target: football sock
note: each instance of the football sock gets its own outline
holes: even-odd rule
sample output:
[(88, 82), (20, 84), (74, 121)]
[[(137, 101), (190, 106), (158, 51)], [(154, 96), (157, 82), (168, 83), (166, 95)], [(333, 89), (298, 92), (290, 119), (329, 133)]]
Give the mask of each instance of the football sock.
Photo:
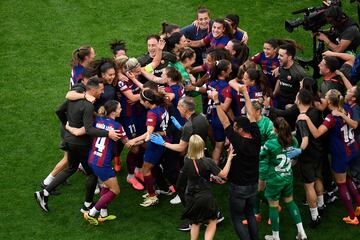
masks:
[(135, 172), (141, 172), (141, 168), (137, 167), (135, 168)]
[(319, 214), (318, 213), (318, 208), (309, 208), (310, 210), (312, 220), (316, 220)]
[(127, 156), (126, 158), (126, 162), (127, 170), (129, 174), (134, 174), (134, 172), (136, 164), (136, 154), (132, 153), (134, 152), (129, 151)]
[(296, 224), (297, 224), (302, 222), (300, 212), (295, 202), (292, 200), (291, 202), (287, 203), (286, 204), (292, 218), (295, 223)]
[(145, 186), (148, 192), (150, 197), (155, 196), (155, 192), (153, 184), (155, 183), (153, 183), (153, 179), (152, 175), (148, 175), (150, 176), (144, 176), (144, 178)]
[(354, 210), (352, 204), (352, 200), (350, 196), (350, 194), (347, 187), (346, 183), (337, 183), (338, 187), (338, 190), (340, 197), (342, 200), (346, 208), (351, 219), (354, 219), (355, 215)]
[(109, 190), (110, 192), (110, 189), (106, 187), (101, 187), (100, 196), (101, 196), (105, 195)]
[(49, 196), (49, 192), (45, 189), (43, 190), (44, 196)]
[(323, 207), (324, 203), (324, 195), (320, 195), (318, 196), (317, 197), (317, 206), (319, 207)]
[(90, 216), (94, 217), (99, 211), (94, 207), (90, 209), (89, 214)]
[(274, 239), (275, 240), (280, 240), (279, 233), (279, 231), (272, 231), (272, 235)]
[(108, 213), (107, 208), (102, 208), (100, 211), (100, 216), (103, 217), (107, 217), (108, 215)]
[(97, 209), (101, 209), (106, 207), (116, 196), (116, 194), (110, 190), (110, 191), (107, 192), (107, 193), (102, 196), (101, 197), (95, 205), (96, 210)]
[(360, 195), (358, 191), (356, 186), (351, 177), (347, 177), (346, 181), (347, 187), (351, 195), (355, 200), (356, 202), (356, 206), (360, 206)]
[(279, 232), (279, 214), (278, 209), (279, 208), (275, 207), (270, 206), (269, 209), (269, 215), (271, 222), (271, 226), (273, 233), (274, 236), (274, 232), (280, 233)]
[(54, 175), (53, 177), (50, 173), (44, 180), (44, 182), (43, 180), (44, 185), (49, 185), (52, 181), (54, 179)]
[(127, 177), (127, 179), (131, 179), (135, 177), (134, 174), (128, 174)]

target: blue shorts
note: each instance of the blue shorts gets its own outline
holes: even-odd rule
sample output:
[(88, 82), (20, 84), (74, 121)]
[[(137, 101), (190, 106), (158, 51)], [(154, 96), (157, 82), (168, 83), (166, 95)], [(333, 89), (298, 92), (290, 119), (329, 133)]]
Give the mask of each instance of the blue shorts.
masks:
[(95, 174), (97, 176), (101, 179), (100, 180), (104, 182), (113, 177), (116, 177), (116, 175), (114, 171), (111, 167), (99, 167), (95, 165), (90, 164), (90, 166)]
[(350, 162), (356, 160), (356, 153), (355, 156), (353, 156), (346, 158), (340, 158), (332, 155), (331, 158), (331, 166), (332, 170), (336, 173), (346, 173), (349, 167)]
[(221, 142), (225, 141), (225, 135), (224, 128), (218, 117), (214, 117), (212, 118), (211, 119), (210, 124), (212, 128), (214, 139), (217, 142)]
[(151, 165), (156, 165), (161, 159), (164, 154), (165, 150), (165, 147), (155, 144), (149, 141), (147, 144), (146, 149), (144, 155), (144, 162), (147, 162), (153, 164)]

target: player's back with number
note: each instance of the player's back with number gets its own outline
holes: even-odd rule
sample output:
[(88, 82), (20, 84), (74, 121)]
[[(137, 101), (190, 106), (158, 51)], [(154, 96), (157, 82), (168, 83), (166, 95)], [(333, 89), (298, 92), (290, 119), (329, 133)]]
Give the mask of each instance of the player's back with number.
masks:
[[(115, 142), (111, 139), (107, 137), (95, 137), (93, 140), (92, 145), (89, 152), (89, 156), (88, 163), (91, 165), (95, 165), (99, 167), (110, 167), (110, 165), (115, 148)], [(97, 117), (95, 121), (94, 126), (99, 129), (108, 130), (106, 131), (113, 130), (119, 130), (120, 134), (124, 137), (126, 136), (122, 127), (119, 123), (114, 120), (103, 117)]]
[[(277, 182), (292, 182), (293, 177), (292, 173), (291, 164), (291, 159), (287, 157), (288, 148), (284, 149), (279, 142), (278, 138), (274, 137), (266, 141), (260, 153), (260, 158), (268, 162), (268, 169), (267, 174), (266, 181)], [(299, 145), (294, 137), (290, 147), (296, 147)]]

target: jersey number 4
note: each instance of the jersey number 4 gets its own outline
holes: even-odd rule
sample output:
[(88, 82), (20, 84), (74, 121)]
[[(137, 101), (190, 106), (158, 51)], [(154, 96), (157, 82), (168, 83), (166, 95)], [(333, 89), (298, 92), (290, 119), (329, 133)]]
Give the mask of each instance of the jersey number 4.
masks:
[(98, 137), (96, 142), (95, 145), (96, 151), (95, 149), (94, 155), (99, 156), (97, 157), (102, 157), (102, 154), (105, 148), (105, 145), (106, 137)]

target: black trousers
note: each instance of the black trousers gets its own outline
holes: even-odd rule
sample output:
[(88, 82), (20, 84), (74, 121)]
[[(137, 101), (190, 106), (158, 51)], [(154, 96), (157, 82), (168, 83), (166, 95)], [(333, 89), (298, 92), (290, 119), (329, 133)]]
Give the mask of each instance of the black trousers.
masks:
[(46, 188), (47, 191), (50, 192), (72, 175), (76, 172), (80, 163), (81, 163), (83, 167), (87, 174), (86, 189), (85, 202), (92, 202), (97, 182), (97, 176), (93, 172), (87, 162), (88, 161), (89, 145), (77, 145), (66, 143), (65, 144), (68, 151), (68, 164), (67, 168), (60, 172)]
[[(246, 186), (241, 186), (231, 183), (229, 191), (230, 191), (230, 197), (229, 201), (231, 218), (236, 232), (240, 240), (258, 240), (259, 238), (258, 233), (258, 229), (254, 213), (254, 208), (256, 201), (256, 196), (258, 187), (257, 183), (252, 185)], [(243, 225), (242, 220), (244, 219), (244, 215), (248, 222), (248, 225)]]

